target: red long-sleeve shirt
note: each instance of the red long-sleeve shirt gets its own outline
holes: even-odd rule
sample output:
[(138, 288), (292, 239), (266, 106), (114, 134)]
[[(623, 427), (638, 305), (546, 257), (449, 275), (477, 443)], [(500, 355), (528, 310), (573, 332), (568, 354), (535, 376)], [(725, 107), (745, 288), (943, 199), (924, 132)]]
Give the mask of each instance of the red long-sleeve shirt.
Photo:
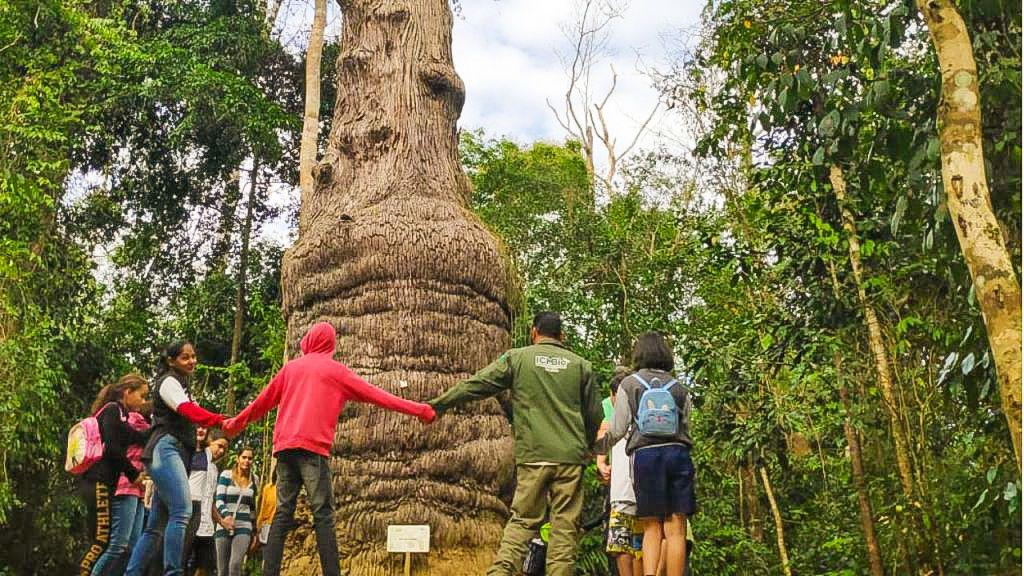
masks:
[(224, 424), (225, 430), (232, 433), (260, 418), (275, 406), (279, 407), (273, 438), (274, 454), (287, 449), (301, 449), (325, 456), (329, 456), (337, 422), (347, 400), (371, 403), (392, 410), (416, 416), (428, 422), (434, 418), (434, 411), (429, 405), (402, 399), (368, 383), (343, 364), (332, 359), (336, 343), (335, 329), (328, 323), (322, 322), (313, 326), (301, 341), (303, 356), (287, 363), (274, 377), (265, 389), (238, 415)]

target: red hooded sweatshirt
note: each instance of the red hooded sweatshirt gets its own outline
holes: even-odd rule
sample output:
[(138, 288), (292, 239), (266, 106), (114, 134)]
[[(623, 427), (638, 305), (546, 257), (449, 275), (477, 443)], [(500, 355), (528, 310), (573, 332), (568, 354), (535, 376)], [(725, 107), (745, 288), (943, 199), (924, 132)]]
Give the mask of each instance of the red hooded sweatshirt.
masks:
[(287, 363), (253, 402), (234, 418), (225, 422), (223, 426), (228, 433), (239, 431), (248, 423), (259, 419), (275, 406), (279, 407), (273, 438), (274, 453), (289, 449), (301, 449), (325, 456), (329, 456), (337, 422), (347, 399), (375, 404), (384, 408), (416, 416), (427, 423), (434, 419), (433, 409), (429, 405), (399, 398), (366, 382), (343, 364), (332, 359), (336, 343), (336, 332), (330, 323), (321, 322), (311, 327), (300, 343), (303, 356)]

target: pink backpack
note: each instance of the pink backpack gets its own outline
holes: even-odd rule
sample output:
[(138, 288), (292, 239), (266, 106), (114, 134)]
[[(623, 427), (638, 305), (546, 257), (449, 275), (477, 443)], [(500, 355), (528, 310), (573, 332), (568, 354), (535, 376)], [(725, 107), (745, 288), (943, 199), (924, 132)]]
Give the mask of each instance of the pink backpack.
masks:
[(65, 464), (65, 470), (76, 475), (82, 474), (103, 457), (104, 446), (96, 416), (114, 401), (103, 406), (94, 414), (73, 425), (68, 434), (67, 453)]

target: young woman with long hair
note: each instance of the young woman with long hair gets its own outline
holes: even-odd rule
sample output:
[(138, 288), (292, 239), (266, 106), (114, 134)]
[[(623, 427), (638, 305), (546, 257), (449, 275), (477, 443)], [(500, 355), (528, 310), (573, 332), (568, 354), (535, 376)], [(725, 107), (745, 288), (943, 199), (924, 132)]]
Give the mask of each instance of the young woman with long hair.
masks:
[(254, 452), (252, 448), (245, 447), (239, 452), (234, 467), (220, 474), (216, 491), (215, 502), (220, 518), (219, 527), (214, 535), (217, 553), (218, 576), (241, 576), (244, 559), (252, 540), (258, 480), (252, 470)]
[(140, 410), (145, 405), (149, 387), (148, 382), (140, 375), (131, 373), (123, 376), (116, 382), (103, 387), (93, 402), (90, 411), (96, 417), (104, 448), (102, 458), (90, 467), (82, 476), (82, 490), (88, 506), (92, 543), (79, 563), (81, 576), (100, 576), (117, 568), (117, 564), (127, 548), (136, 514), (137, 499), (115, 496), (120, 476), (125, 476), (131, 484), (141, 484), (141, 474), (128, 457), (129, 446), (145, 444), (146, 436), (129, 424), (129, 415)]
[(126, 576), (140, 576), (155, 554), (161, 539), (163, 543), (163, 563), (165, 576), (180, 576), (183, 572), (183, 547), (187, 526), (192, 513), (192, 505), (188, 480), (187, 467), (196, 448), (196, 426), (212, 427), (219, 426), (224, 419), (222, 415), (207, 411), (194, 402), (188, 392), (188, 383), (198, 361), (192, 343), (180, 341), (168, 346), (161, 355), (159, 365), (162, 374), (155, 379), (153, 405), (153, 426), (151, 435), (143, 452), (143, 462), (156, 487), (156, 493), (146, 527), (131, 556)]

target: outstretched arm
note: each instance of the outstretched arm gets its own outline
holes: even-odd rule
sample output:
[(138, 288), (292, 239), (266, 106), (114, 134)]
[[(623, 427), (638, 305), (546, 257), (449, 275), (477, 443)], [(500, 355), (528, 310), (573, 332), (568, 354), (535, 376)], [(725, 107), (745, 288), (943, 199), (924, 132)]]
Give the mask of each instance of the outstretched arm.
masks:
[(244, 409), (234, 417), (224, 422), (223, 428), (228, 435), (235, 435), (243, 429), (248, 423), (260, 419), (280, 402), (284, 378), (283, 376), (285, 368), (282, 368), (254, 400)]
[(509, 355), (507, 351), (489, 365), (479, 371), (470, 378), (459, 383), (441, 395), (427, 402), (438, 412), (442, 412), (462, 403), (484, 399), (493, 396), (510, 387), (512, 382), (512, 370)]
[(367, 382), (346, 366), (340, 364), (342, 383), (351, 398), (357, 401), (374, 404), (383, 408), (415, 416), (428, 423), (435, 418), (434, 408), (426, 404), (401, 398), (390, 393)]
[(187, 394), (179, 381), (173, 377), (168, 377), (160, 386), (159, 394), (164, 403), (173, 410), (195, 424), (206, 427), (219, 426), (224, 419), (223, 415), (208, 411), (197, 404)]

